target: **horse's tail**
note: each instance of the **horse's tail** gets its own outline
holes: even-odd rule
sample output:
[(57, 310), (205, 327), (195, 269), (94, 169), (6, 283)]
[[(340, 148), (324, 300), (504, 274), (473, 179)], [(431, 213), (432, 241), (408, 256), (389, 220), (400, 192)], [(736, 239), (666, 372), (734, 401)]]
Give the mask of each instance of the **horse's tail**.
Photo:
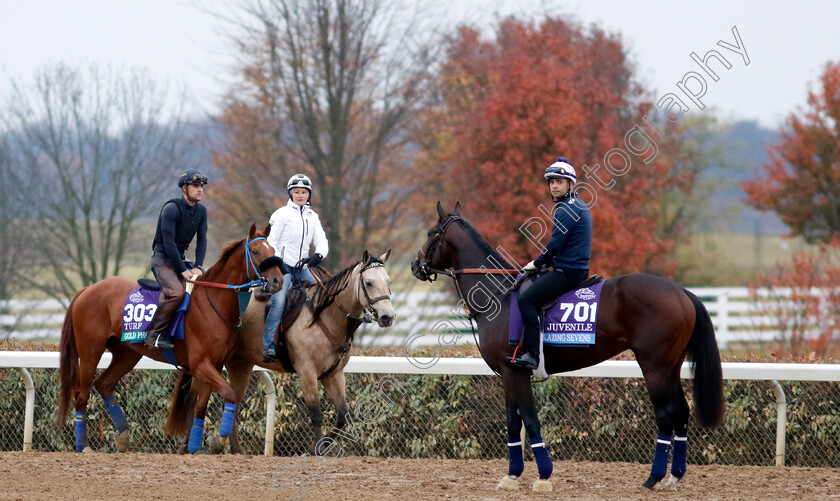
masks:
[(60, 344), (60, 391), (56, 425), (60, 428), (64, 426), (74, 387), (78, 382), (79, 363), (75, 337), (73, 326), (73, 317), (72, 313), (75, 302), (78, 297), (86, 288), (82, 288), (74, 297), (67, 309), (61, 333)]
[(181, 371), (179, 378), (173, 390), (169, 416), (166, 424), (165, 431), (168, 436), (183, 436), (187, 435), (188, 431), (187, 417), (190, 409), (194, 406), (195, 400), (195, 396), (191, 388), (192, 376), (185, 371)]
[(696, 416), (701, 427), (709, 428), (721, 424), (724, 414), (724, 406), (722, 372), (720, 356), (715, 337), (714, 328), (709, 313), (699, 298), (688, 290), (684, 289), (694, 306), (696, 315), (694, 328), (686, 350), (691, 357), (691, 363), (694, 374), (693, 394), (696, 407)]

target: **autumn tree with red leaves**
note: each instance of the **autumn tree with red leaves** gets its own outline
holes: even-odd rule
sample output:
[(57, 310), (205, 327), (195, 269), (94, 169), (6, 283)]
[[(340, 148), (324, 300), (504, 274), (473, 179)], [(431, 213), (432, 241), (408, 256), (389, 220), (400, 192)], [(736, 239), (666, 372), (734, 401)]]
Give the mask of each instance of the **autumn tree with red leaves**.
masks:
[(775, 344), (774, 349), (795, 355), (811, 353), (818, 355), (828, 355), (836, 352), (840, 343), (840, 325), (837, 320), (840, 316), (840, 289), (836, 288), (840, 280), (840, 268), (837, 264), (837, 242), (833, 245), (821, 244), (818, 253), (801, 253), (794, 256), (791, 264), (778, 264), (770, 271), (757, 276), (749, 285), (750, 295), (757, 313), (770, 320), (771, 324), (761, 324), (756, 326), (758, 333), (765, 329), (771, 329), (778, 334), (770, 341)]
[(821, 76), (819, 90), (808, 92), (808, 109), (788, 115), (781, 143), (769, 148), (770, 162), (763, 166), (764, 173), (742, 184), (749, 198), (745, 202), (760, 210), (776, 212), (786, 224), (790, 226), (793, 234), (801, 236), (810, 242), (829, 242), (840, 237), (840, 63), (828, 63)]
[[(493, 40), (485, 40), (477, 29), (463, 26), (448, 42), (445, 61), (440, 72), (439, 104), (425, 115), (424, 157), (418, 170), (426, 180), (419, 197), (426, 203), (437, 196), (446, 199), (449, 207), (460, 199), (466, 216), (495, 248), (500, 245), (523, 265), (540, 251), (519, 229), (531, 218), (542, 217), (540, 203), (550, 211), (552, 205), (543, 178), (544, 169), (560, 154), (567, 156), (578, 171), (578, 181), (584, 181), (583, 165), (601, 163), (605, 153), (624, 144), (625, 136), (651, 107), (643, 103), (644, 92), (634, 81), (634, 68), (628, 60), (621, 39), (595, 28), (586, 29), (558, 18), (548, 18), (537, 25), (510, 18), (500, 23)], [(594, 229), (592, 271), (612, 275), (645, 270), (670, 276), (676, 265), (670, 254), (687, 225), (665, 216), (664, 197), (675, 190), (688, 192), (695, 174), (674, 167), (683, 160), (673, 133), (662, 138), (647, 130), (659, 143), (659, 157), (647, 164), (634, 155), (632, 166), (609, 191), (601, 190), (592, 211)], [(603, 168), (599, 174), (607, 184), (612, 180)], [(662, 231), (663, 224), (672, 224), (668, 231)]]

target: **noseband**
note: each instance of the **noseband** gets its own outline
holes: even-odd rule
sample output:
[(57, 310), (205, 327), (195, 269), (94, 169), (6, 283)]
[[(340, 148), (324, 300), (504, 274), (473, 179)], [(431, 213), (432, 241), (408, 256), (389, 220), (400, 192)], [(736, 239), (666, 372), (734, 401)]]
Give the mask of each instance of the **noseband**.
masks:
[(421, 258), (418, 262), (419, 269), (426, 277), (429, 282), (433, 282), (437, 280), (437, 274), (443, 274), (452, 276), (450, 272), (446, 270), (442, 270), (434, 269), (429, 266), (430, 260), (435, 253), (438, 247), (443, 240), (446, 230), (455, 222), (461, 220), (460, 216), (454, 215), (450, 215), (448, 219), (435, 234), (434, 238), (428, 247), (428, 253), (421, 247), (419, 251)]
[(361, 270), (359, 276), (359, 288), (362, 292), (367, 302), (367, 306), (364, 308), (365, 316), (372, 315), (373, 318), (378, 320), (378, 313), (372, 306), (376, 303), (383, 300), (390, 299), (390, 295), (391, 291), (389, 290), (388, 294), (383, 295), (371, 298), (368, 292), (367, 288), (364, 284), (363, 273), (368, 270), (373, 268), (384, 267), (383, 263), (374, 261), (370, 263)]

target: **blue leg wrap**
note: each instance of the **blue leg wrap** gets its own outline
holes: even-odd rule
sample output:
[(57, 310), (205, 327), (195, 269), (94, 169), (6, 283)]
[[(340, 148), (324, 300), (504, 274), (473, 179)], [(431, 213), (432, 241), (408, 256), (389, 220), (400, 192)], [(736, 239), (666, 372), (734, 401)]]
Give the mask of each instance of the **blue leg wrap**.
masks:
[(508, 437), (509, 465), (509, 475), (518, 477), (524, 472), (524, 465), (522, 441), (520, 437)]
[(650, 477), (653, 480), (657, 482), (664, 478), (667, 472), (667, 468), (671, 449), (671, 437), (667, 435), (659, 434), (656, 445), (656, 450), (652, 466)]
[(88, 442), (86, 428), (86, 411), (76, 411), (75, 423), (76, 427), (76, 450), (80, 452), (88, 445)]
[(673, 456), (671, 470), (671, 474), (680, 480), (684, 475), (686, 471), (687, 447), (687, 436), (678, 434), (675, 434), (673, 444)]
[(126, 418), (121, 408), (113, 396), (103, 399), (106, 406), (118, 433), (121, 433), (126, 430), (128, 426), (127, 423)]
[(546, 447), (541, 436), (534, 437), (530, 437), (531, 448), (537, 463), (538, 471), (541, 480), (546, 480), (551, 476), (553, 469), (553, 465)]
[(232, 432), (236, 407), (236, 403), (225, 403), (224, 410), (220, 426), (220, 436), (225, 437), (229, 436)]
[(188, 444), (188, 449), (191, 454), (201, 449), (202, 443), (204, 423), (204, 419), (194, 419), (193, 425), (191, 431)]

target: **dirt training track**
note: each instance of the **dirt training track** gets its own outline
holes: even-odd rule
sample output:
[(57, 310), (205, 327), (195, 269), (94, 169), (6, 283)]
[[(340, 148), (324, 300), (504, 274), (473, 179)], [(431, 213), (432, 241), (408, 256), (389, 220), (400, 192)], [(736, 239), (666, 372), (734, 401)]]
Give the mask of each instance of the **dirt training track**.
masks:
[[(688, 474), (677, 492), (647, 492), (638, 488), (649, 472), (648, 465), (621, 463), (556, 462), (553, 477), (554, 493), (530, 493), (530, 484), (537, 477), (534, 462), (527, 462), (520, 492), (498, 492), (493, 489), (507, 469), (505, 460), (447, 460), (344, 457), (319, 477), (310, 476), (305, 500), (375, 500), (404, 501), (449, 499), (458, 500), (538, 500), (542, 499), (599, 500), (805, 500), (840, 500), (840, 469), (715, 466), (689, 466)], [(0, 452), (0, 500), (61, 499), (149, 499), (170, 500), (199, 499), (203, 501), (229, 499), (245, 500), (270, 499), (286, 500), (293, 493), (272, 488), (272, 475), (295, 462), (293, 458), (253, 456), (185, 456), (133, 453), (125, 454), (31, 453)]]

